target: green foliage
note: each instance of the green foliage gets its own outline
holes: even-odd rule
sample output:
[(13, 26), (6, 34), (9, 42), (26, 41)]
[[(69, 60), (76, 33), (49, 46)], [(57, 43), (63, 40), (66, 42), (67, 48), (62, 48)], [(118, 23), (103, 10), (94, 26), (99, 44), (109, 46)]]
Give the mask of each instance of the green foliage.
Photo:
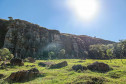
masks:
[(110, 60), (110, 62), (113, 55), (113, 53), (112, 49), (107, 49), (106, 52), (107, 52), (107, 56), (109, 56)]
[(126, 71), (122, 70), (114, 70), (116, 71), (112, 71), (107, 74), (107, 76), (111, 77), (112, 78), (117, 78), (115, 79), (122, 77), (126, 75)]
[[(38, 69), (43, 76), (38, 77), (33, 80), (27, 82), (19, 83), (12, 83), (15, 84), (125, 84), (126, 80), (126, 65), (120, 62), (120, 59), (112, 59), (112, 63), (108, 60), (96, 60), (88, 59), (84, 61), (86, 62), (78, 62), (83, 60), (79, 59), (63, 59), (57, 60), (53, 59), (55, 60), (35, 60), (37, 61), (33, 64), (34, 63), (24, 62), (25, 63), (24, 66), (16, 66), (12, 67), (8, 66), (7, 67), (8, 70), (3, 69), (5, 70), (0, 69), (0, 74), (4, 74), (6, 76), (5, 78), (7, 78), (11, 73), (16, 72), (22, 70), (28, 70), (35, 67)], [(84, 70), (86, 71), (80, 72), (81, 71), (76, 72), (73, 70), (70, 69), (72, 68), (71, 66), (78, 64), (80, 64), (86, 66), (94, 62), (96, 62), (95, 61), (107, 63), (109, 66), (113, 68), (114, 69), (106, 73), (93, 72), (89, 70)], [(63, 68), (57, 69), (50, 69), (47, 67), (42, 67), (38, 66), (38, 63), (41, 62), (51, 62), (58, 63), (63, 61), (67, 61), (69, 65)], [(5, 82), (4, 78), (3, 78), (0, 80), (0, 84), (11, 84), (9, 83)], [(35, 65), (34, 67), (30, 67), (33, 65)], [(125, 61), (126, 61), (126, 59), (122, 59)], [(28, 66), (28, 67), (25, 66), (29, 65)]]
[(107, 59), (118, 58), (122, 58), (120, 59), (125, 58), (126, 58), (126, 40), (122, 40), (118, 43), (110, 44), (106, 45), (100, 44), (94, 45), (90, 45), (89, 50), (89, 58), (98, 59)]
[(59, 56), (64, 56), (65, 54), (65, 49), (61, 49), (59, 53), (61, 55)]
[(51, 52), (48, 53), (49, 60), (50, 59), (52, 59), (52, 55), (53, 57), (55, 53), (51, 51)]
[(121, 47), (121, 51), (122, 49), (121, 56), (125, 56), (126, 54), (126, 40), (122, 40), (120, 41)]
[(114, 45), (113, 54), (114, 54), (116, 58), (120, 58), (121, 52), (122, 52), (121, 43), (117, 43), (115, 44)]
[[(107, 46), (102, 44), (97, 44), (99, 45), (90, 45), (89, 49), (89, 53), (91, 58), (103, 59), (107, 58), (106, 55), (106, 51), (108, 47)], [(92, 58), (92, 56), (93, 56), (93, 57)]]
[(2, 48), (4, 49), (0, 49), (0, 57), (2, 61), (3, 59), (3, 61), (12, 59), (14, 57), (12, 53), (11, 55), (11, 52), (6, 48)]

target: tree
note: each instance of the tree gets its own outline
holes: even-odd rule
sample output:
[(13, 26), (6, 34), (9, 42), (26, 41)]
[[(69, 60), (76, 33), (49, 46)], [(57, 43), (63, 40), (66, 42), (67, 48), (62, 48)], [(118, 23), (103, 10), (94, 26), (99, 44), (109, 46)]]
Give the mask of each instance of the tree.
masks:
[(65, 49), (61, 49), (59, 53), (60, 56), (64, 56), (65, 54)]
[(120, 57), (123, 64), (122, 58), (126, 56), (126, 40), (120, 40), (121, 48), (121, 52)]
[(114, 46), (113, 50), (113, 54), (114, 54), (116, 58), (121, 58), (121, 56), (122, 48), (120, 43), (115, 43)]
[(90, 45), (89, 50), (89, 56), (90, 58), (101, 59), (105, 59), (106, 57), (105, 58), (106, 54), (107, 53), (105, 53), (107, 49), (107, 46), (102, 44), (98, 44), (96, 45)]
[(50, 59), (52, 59), (52, 55), (53, 57), (55, 53), (51, 51), (51, 52), (48, 53), (49, 60)]
[(113, 53), (112, 49), (107, 49), (106, 51), (107, 53), (107, 55), (110, 59), (110, 63), (113, 55)]
[(84, 58), (82, 59), (86, 59), (88, 56), (88, 51), (84, 51), (83, 55), (84, 53)]
[(9, 49), (5, 48), (1, 49), (0, 50), (0, 57), (2, 61), (4, 61), (12, 59), (14, 57), (12, 53), (11, 55), (11, 51), (10, 53)]

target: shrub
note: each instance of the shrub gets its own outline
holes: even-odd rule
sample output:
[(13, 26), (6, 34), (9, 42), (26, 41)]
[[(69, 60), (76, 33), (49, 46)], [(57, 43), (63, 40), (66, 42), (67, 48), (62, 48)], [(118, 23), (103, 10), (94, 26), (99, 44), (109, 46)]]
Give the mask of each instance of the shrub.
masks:
[(0, 57), (2, 61), (4, 61), (12, 59), (14, 56), (15, 55), (11, 54), (12, 53), (8, 50), (10, 49), (4, 48), (2, 49), (0, 49)]

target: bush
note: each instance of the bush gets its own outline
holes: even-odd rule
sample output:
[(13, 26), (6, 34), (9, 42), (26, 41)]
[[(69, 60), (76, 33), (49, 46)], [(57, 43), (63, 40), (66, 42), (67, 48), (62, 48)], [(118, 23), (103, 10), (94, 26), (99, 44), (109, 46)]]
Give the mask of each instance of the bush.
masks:
[(12, 59), (14, 56), (15, 55), (11, 54), (12, 53), (8, 50), (10, 49), (4, 48), (2, 49), (0, 49), (0, 60), (4, 61)]

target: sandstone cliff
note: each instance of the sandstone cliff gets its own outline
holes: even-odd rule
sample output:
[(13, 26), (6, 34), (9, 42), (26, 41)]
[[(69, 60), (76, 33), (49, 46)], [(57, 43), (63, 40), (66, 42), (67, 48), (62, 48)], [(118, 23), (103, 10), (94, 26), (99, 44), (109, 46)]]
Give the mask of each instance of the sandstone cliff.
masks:
[[(88, 49), (89, 45), (96, 44), (109, 44), (114, 42), (106, 40), (105, 40), (97, 38), (91, 37), (84, 35), (76, 35), (61, 33), (59, 31), (55, 30), (50, 30), (43, 27), (38, 26), (40, 25), (33, 24), (29, 22), (23, 20), (15, 19), (13, 20), (10, 16), (10, 20), (4, 20), (0, 19), (0, 48), (5, 47), (3, 48), (7, 48), (17, 57), (25, 58), (26, 57), (44, 58), (48, 58), (48, 52), (54, 51), (53, 52), (56, 54), (52, 57), (55, 58), (84, 58), (88, 56)], [(65, 51), (65, 55), (61, 55), (60, 52), (61, 49), (64, 49)]]

